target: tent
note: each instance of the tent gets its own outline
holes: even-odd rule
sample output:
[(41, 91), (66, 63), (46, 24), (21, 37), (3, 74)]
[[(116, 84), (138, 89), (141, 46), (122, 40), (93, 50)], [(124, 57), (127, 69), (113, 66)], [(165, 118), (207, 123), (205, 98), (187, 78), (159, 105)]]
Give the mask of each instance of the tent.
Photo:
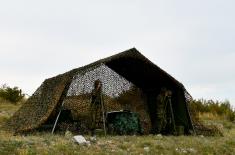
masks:
[(166, 72), (157, 66), (140, 53), (137, 49), (133, 48), (107, 58), (102, 59), (90, 64), (70, 71), (45, 80), (21, 108), (11, 117), (7, 123), (9, 128), (17, 132), (25, 132), (40, 128), (44, 125), (53, 124), (63, 103), (63, 109), (70, 110), (72, 114), (71, 118), (81, 121), (84, 129), (88, 126), (89, 118), (88, 120), (89, 110), (90, 94), (93, 88), (94, 81), (98, 79), (102, 82), (103, 86), (104, 103), (107, 111), (117, 111), (125, 109), (138, 113), (140, 117), (140, 122), (145, 134), (149, 134), (151, 130), (156, 124), (155, 118), (156, 108), (156, 98), (159, 93), (161, 88), (165, 87), (173, 92), (172, 97), (172, 105), (176, 126), (183, 126), (186, 134), (188, 134), (193, 130), (193, 126), (188, 106), (188, 102), (192, 98), (182, 84)]

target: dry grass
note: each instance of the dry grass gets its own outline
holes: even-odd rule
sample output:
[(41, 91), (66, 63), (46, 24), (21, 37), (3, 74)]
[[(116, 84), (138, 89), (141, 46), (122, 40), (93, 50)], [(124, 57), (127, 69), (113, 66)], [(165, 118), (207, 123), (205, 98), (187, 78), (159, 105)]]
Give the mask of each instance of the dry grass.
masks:
[[(192, 136), (159, 136), (155, 135), (143, 136), (115, 136), (99, 137), (96, 143), (91, 144), (91, 146), (84, 146), (78, 145), (74, 143), (71, 136), (57, 135), (52, 135), (49, 133), (34, 133), (26, 136), (20, 135), (14, 136), (12, 133), (4, 131), (0, 129), (0, 155), (9, 154), (18, 154), (22, 155), (33, 154), (69, 154), (115, 154), (235, 154), (235, 126), (232, 122), (218, 121), (213, 120), (212, 122), (216, 123), (221, 126), (224, 133), (224, 137), (214, 137)], [(9, 118), (13, 112), (19, 108), (19, 105), (4, 104), (0, 103), (0, 112), (1, 110), (0, 119), (1, 120), (0, 124), (4, 123), (5, 119), (1, 118)], [(230, 125), (230, 129), (225, 126), (226, 123)], [(86, 138), (90, 138), (87, 135)]]
[(21, 105), (22, 104), (15, 104), (9, 103), (9, 102), (4, 100), (0, 98), (0, 129), (2, 125), (2, 124), (13, 115), (13, 113), (19, 109)]

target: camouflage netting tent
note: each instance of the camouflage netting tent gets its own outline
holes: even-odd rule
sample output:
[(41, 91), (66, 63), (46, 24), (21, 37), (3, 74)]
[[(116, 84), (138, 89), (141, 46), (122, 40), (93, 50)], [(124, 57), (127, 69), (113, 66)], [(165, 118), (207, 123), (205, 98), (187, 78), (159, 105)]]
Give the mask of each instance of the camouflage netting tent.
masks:
[(102, 88), (104, 99), (104, 103), (107, 111), (117, 111), (127, 109), (138, 114), (140, 118), (140, 123), (145, 134), (148, 134), (155, 125), (156, 109), (156, 98), (159, 93), (161, 88), (165, 87), (173, 92), (172, 97), (172, 103), (175, 122), (177, 126), (183, 126), (186, 134), (190, 134), (190, 131), (194, 131), (188, 107), (188, 103), (191, 99), (191, 97), (182, 84), (160, 68), (154, 64), (134, 48), (128, 50), (110, 57), (100, 60), (88, 65), (70, 71), (46, 80), (42, 84), (27, 101), (13, 116), (7, 123), (9, 129), (18, 132), (22, 132), (31, 131), (39, 128), (44, 125), (51, 124), (54, 122), (62, 104), (64, 109), (71, 110), (72, 118), (79, 120), (83, 125), (85, 129), (88, 125), (89, 121), (88, 117), (91, 92), (93, 88), (94, 81), (98, 79), (102, 82), (103, 87)]

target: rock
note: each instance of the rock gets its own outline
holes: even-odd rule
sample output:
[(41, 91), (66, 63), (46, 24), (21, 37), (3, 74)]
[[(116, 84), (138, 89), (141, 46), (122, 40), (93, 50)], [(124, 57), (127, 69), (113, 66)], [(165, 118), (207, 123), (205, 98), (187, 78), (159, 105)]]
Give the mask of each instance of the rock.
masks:
[(108, 144), (112, 144), (114, 142), (110, 140), (107, 141)]
[(194, 148), (190, 148), (187, 150), (191, 153), (196, 154), (197, 152)]
[(150, 148), (148, 147), (144, 147), (144, 150), (147, 152), (149, 152)]
[(97, 141), (96, 136), (92, 136), (91, 138), (90, 136), (90, 141), (94, 143)]
[(162, 134), (158, 134), (156, 135), (158, 138), (162, 138), (163, 137)]
[(73, 137), (76, 142), (81, 145), (87, 144), (86, 145), (90, 146), (90, 141), (86, 141), (86, 140), (82, 135), (78, 135)]

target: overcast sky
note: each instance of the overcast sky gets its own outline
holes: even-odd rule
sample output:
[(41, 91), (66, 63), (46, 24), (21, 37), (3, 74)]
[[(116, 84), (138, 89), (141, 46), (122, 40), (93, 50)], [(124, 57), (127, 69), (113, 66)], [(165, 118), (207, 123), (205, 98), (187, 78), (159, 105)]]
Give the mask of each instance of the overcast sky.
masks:
[(26, 0), (6, 0), (0, 2), (0, 84), (6, 83), (11, 86), (18, 86), (24, 90), (27, 94), (31, 95), (35, 90), (45, 79), (81, 66), (85, 65), (101, 58), (109, 56), (133, 47), (135, 47), (143, 54), (160, 67), (184, 84), (193, 97), (197, 99), (199, 98), (223, 100), (229, 99), (235, 107), (235, 8), (235, 0), (229, 0), (120, 0), (116, 1), (112, 0), (86, 0), (82, 1), (76, 0), (42, 0), (38, 1)]

